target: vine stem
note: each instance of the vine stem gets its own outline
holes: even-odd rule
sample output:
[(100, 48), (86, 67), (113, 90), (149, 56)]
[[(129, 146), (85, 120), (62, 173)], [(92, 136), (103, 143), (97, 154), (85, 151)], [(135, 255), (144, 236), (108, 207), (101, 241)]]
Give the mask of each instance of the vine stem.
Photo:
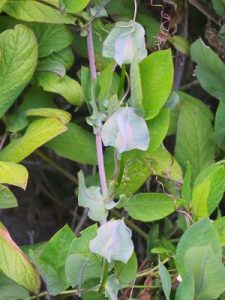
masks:
[[(101, 137), (101, 128), (98, 128), (96, 134), (96, 146), (98, 163), (98, 167), (102, 192), (103, 195), (106, 196), (108, 190), (107, 187), (106, 177), (104, 163), (103, 149)], [(90, 23), (87, 28), (88, 33), (87, 36), (87, 41), (88, 55), (92, 81), (96, 80), (97, 76), (96, 66), (95, 63), (95, 59), (93, 41), (92, 28), (92, 24)], [(107, 222), (105, 220), (103, 223)]]

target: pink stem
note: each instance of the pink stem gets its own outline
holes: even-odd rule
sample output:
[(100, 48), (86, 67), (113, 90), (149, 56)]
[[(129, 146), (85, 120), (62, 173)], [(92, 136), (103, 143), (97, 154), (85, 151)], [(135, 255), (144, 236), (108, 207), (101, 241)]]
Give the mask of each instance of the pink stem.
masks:
[[(104, 196), (107, 194), (107, 186), (105, 170), (104, 163), (103, 149), (102, 144), (101, 135), (101, 131), (100, 127), (97, 131), (96, 136), (96, 147), (97, 151), (98, 167), (102, 192)], [(95, 80), (97, 76), (95, 61), (94, 50), (93, 44), (92, 29), (91, 22), (88, 26), (87, 44), (88, 52), (89, 63), (90, 67), (91, 75), (92, 80)]]

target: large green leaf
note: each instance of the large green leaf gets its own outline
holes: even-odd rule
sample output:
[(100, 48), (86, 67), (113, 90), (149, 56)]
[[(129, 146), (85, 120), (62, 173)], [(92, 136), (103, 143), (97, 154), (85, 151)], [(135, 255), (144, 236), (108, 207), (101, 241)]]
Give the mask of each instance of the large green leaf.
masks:
[(68, 123), (68, 130), (64, 133), (55, 138), (48, 142), (46, 146), (55, 151), (59, 155), (66, 158), (85, 164), (97, 165), (97, 159), (95, 141), (94, 135), (90, 133), (78, 125), (74, 123)]
[(18, 204), (16, 199), (14, 195), (10, 190), (9, 188), (0, 184), (0, 208), (3, 209), (13, 208), (18, 206)]
[(65, 269), (65, 265), (66, 261), (71, 245), (75, 238), (73, 231), (66, 225), (51, 238), (45, 245), (42, 249), (41, 252), (36, 254), (34, 253), (31, 254), (32, 259), (43, 278), (48, 290), (51, 295), (56, 295), (62, 291), (63, 291), (69, 287), (66, 276)]
[(33, 32), (28, 28), (22, 25), (17, 25), (14, 30), (7, 30), (0, 34), (0, 67), (1, 71), (0, 76), (0, 88), (1, 92), (0, 107), (0, 117), (2, 117), (19, 95), (32, 78), (37, 62), (37, 55), (38, 55), (36, 38)]
[(3, 272), (6, 275), (20, 285), (23, 286), (30, 291), (36, 294), (39, 292), (40, 286), (40, 281), (39, 276), (37, 272), (29, 260), (11, 238), (6, 228), (1, 224), (0, 227), (0, 268)]
[(225, 190), (225, 184), (224, 180), (225, 176), (225, 168), (223, 164), (219, 163), (215, 163), (210, 166), (202, 171), (197, 177), (194, 184), (192, 194), (192, 203), (194, 215), (198, 219), (209, 215), (215, 210), (222, 198)]
[(196, 68), (195, 73), (202, 87), (210, 94), (216, 98), (220, 100), (225, 100), (225, 89), (224, 85), (225, 77), (225, 65), (223, 62), (215, 52), (204, 44), (204, 42), (200, 39), (199, 39), (193, 43), (191, 47), (191, 56), (193, 60), (198, 64)]
[(8, 0), (0, 0), (0, 13), (1, 13)]
[(195, 286), (195, 298), (193, 299), (200, 300), (206, 300), (217, 299), (225, 290), (225, 284), (224, 286), (225, 278), (225, 268), (222, 262), (218, 258), (214, 252), (211, 246), (207, 246), (195, 247), (188, 249), (185, 255), (185, 262), (186, 268), (188, 272), (193, 274)]
[(8, 0), (8, 1), (4, 8), (4, 11), (12, 17), (18, 19), (30, 22), (36, 22), (61, 24), (74, 24), (75, 20), (76, 19), (72, 16), (65, 14), (61, 14), (59, 10), (52, 7), (46, 5), (35, 0)]
[(182, 277), (188, 274), (187, 268), (185, 264), (185, 255), (188, 250), (193, 247), (205, 246), (211, 245), (214, 252), (218, 260), (221, 260), (222, 256), (222, 251), (218, 234), (216, 230), (213, 225), (209, 219), (206, 218), (199, 221), (186, 230), (179, 242), (176, 251), (176, 266), (179, 273)]
[(225, 150), (225, 103), (221, 101), (218, 106), (215, 118), (215, 130), (211, 136), (214, 141), (215, 141), (219, 148)]
[(214, 227), (217, 231), (219, 235), (222, 247), (223, 246), (225, 246), (225, 217), (221, 217), (223, 218), (218, 218), (218, 219), (214, 221), (213, 225)]
[(133, 219), (139, 220), (143, 222), (148, 222), (162, 219), (175, 211), (177, 207), (181, 206), (181, 200), (175, 199), (170, 196), (165, 194), (155, 193), (143, 193), (141, 194), (137, 194), (130, 197), (127, 200), (123, 205), (124, 208)]
[(91, 253), (89, 248), (90, 240), (96, 236), (97, 232), (97, 226), (96, 224), (87, 228), (81, 232), (81, 237), (73, 241), (68, 256), (65, 267), (67, 279), (71, 286), (80, 286), (84, 282), (88, 280), (88, 279), (99, 278), (101, 273), (102, 258), (95, 254)]
[(159, 112), (163, 106), (166, 102), (170, 95), (173, 83), (173, 64), (171, 52), (170, 50), (163, 50), (161, 51), (157, 51), (153, 53), (144, 59), (140, 64), (140, 70), (142, 83), (143, 99), (143, 104), (145, 112), (145, 118), (148, 120), (154, 118)]
[(180, 93), (181, 101), (182, 99), (178, 121), (177, 135), (175, 151), (175, 156), (178, 161), (183, 168), (184, 169), (188, 168), (186, 167), (189, 162), (192, 169), (192, 179), (196, 178), (196, 177), (204, 168), (208, 166), (214, 161), (215, 151), (215, 146), (211, 139), (210, 141), (210, 136), (212, 132), (212, 125), (211, 123), (213, 118), (212, 114), (208, 108), (203, 103), (196, 99), (184, 93)]
[(88, 4), (91, 1), (89, 0), (78, 0), (80, 1), (74, 0), (62, 0), (62, 4), (64, 5), (63, 9), (64, 8), (66, 12), (72, 13), (76, 13), (83, 10)]
[(34, 32), (38, 42), (38, 53), (39, 57), (45, 57), (54, 53), (60, 52), (61, 51), (66, 48), (72, 44), (73, 38), (72, 34), (65, 24), (53, 24), (33, 23), (29, 24), (28, 22), (28, 25)]
[(3, 184), (7, 184), (14, 185), (20, 187), (24, 189), (26, 188), (28, 178), (28, 174), (27, 169), (23, 166), (12, 162), (8, 162), (0, 161), (0, 183)]
[(14, 300), (19, 300), (17, 299), (23, 300), (27, 300), (31, 297), (29, 297), (29, 292), (24, 288), (15, 283), (14, 281), (7, 277), (2, 273), (0, 273), (0, 289), (1, 293), (0, 296), (0, 300), (9, 300), (7, 299)]
[(138, 268), (138, 264), (137, 259), (135, 252), (134, 251), (131, 257), (128, 261), (127, 264), (125, 264), (119, 261), (116, 261), (115, 264), (114, 268), (115, 270), (115, 275), (118, 280), (121, 284), (126, 284), (126, 285), (135, 280)]
[(56, 74), (52, 72), (37, 72), (36, 75), (37, 82), (38, 86), (41, 86), (45, 91), (59, 94), (63, 97), (70, 103), (74, 105), (79, 106), (83, 103), (82, 92), (81, 86), (80, 85), (77, 81), (66, 75), (63, 77), (61, 77)]
[(194, 300), (195, 288), (194, 283), (194, 279), (192, 275), (193, 274), (189, 274), (183, 278), (182, 277), (182, 281), (178, 287), (176, 292), (176, 296), (175, 300)]
[(56, 119), (50, 118), (46, 119), (40, 119), (33, 122), (29, 125), (23, 137), (17, 139), (8, 144), (4, 149), (0, 151), (0, 160), (6, 161), (19, 162), (28, 156), (34, 151), (41, 146), (53, 138), (67, 130), (67, 127), (62, 123)]

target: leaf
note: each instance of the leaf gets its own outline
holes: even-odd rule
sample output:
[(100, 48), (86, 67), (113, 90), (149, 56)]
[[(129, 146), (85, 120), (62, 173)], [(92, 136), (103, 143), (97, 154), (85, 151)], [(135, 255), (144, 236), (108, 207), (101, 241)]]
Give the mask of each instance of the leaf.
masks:
[(190, 46), (188, 40), (181, 36), (177, 35), (173, 35), (170, 39), (169, 37), (169, 42), (173, 45), (175, 49), (182, 53), (186, 55), (189, 55)]
[(131, 105), (134, 109), (137, 114), (141, 116), (144, 116), (144, 111), (142, 102), (143, 100), (142, 90), (141, 79), (140, 70), (137, 55), (136, 55), (131, 63), (130, 72), (130, 80), (131, 98), (130, 103)]
[(175, 300), (194, 300), (195, 288), (194, 283), (194, 279), (192, 275), (193, 274), (189, 274), (183, 278), (182, 281), (177, 289), (176, 293), (176, 297)]
[(219, 16), (223, 17), (225, 13), (225, 1), (223, 0), (212, 0), (213, 7), (216, 12)]
[(143, 96), (143, 105), (145, 112), (145, 119), (148, 120), (156, 117), (166, 102), (170, 95), (173, 83), (173, 77), (174, 73), (172, 57), (171, 50), (169, 49), (167, 50), (157, 51), (146, 57), (140, 64), (140, 69), (142, 86)]
[(52, 295), (56, 295), (63, 291), (69, 287), (66, 276), (65, 269), (65, 265), (66, 261), (71, 245), (75, 238), (73, 231), (66, 224), (62, 229), (57, 232), (45, 245), (42, 249), (41, 252), (36, 254), (35, 252), (31, 253), (31, 257), (35, 264), (35, 265), (41, 274), (44, 281), (47, 286), (48, 292)]
[(9, 29), (0, 34), (0, 67), (1, 71), (0, 76), (0, 88), (1, 92), (0, 109), (0, 116), (1, 118), (4, 114), (10, 107), (32, 78), (37, 62), (37, 58), (38, 54), (37, 49), (37, 43), (34, 35), (32, 31), (28, 28), (22, 25), (17, 25), (14, 30)]
[(56, 93), (61, 95), (67, 101), (73, 105), (79, 106), (83, 103), (82, 94), (82, 90), (80, 84), (76, 81), (68, 76), (67, 75), (62, 78), (59, 76), (52, 72), (37, 72), (36, 75), (37, 83), (40, 88), (40, 86), (42, 87), (44, 91)]
[(140, 61), (147, 56), (147, 52), (145, 42), (145, 31), (143, 27), (138, 23), (131, 21), (129, 22), (120, 22), (116, 23), (114, 28), (111, 31), (105, 40), (103, 46), (103, 56), (110, 58), (114, 58), (118, 65), (128, 64), (132, 62), (136, 54), (139, 62)]
[(199, 221), (187, 229), (181, 238), (178, 244), (176, 251), (176, 266), (179, 274), (183, 277), (188, 274), (187, 269), (185, 263), (185, 255), (188, 250), (193, 247), (201, 247), (211, 245), (214, 252), (220, 261), (222, 257), (222, 249), (221, 249), (219, 237), (217, 232), (214, 228), (211, 222), (208, 218), (204, 218)]
[(62, 24), (54, 24), (32, 23), (28, 24), (28, 26), (34, 31), (36, 38), (38, 42), (38, 56), (42, 58), (50, 55), (54, 53), (57, 53), (63, 50), (72, 44), (73, 38), (72, 34), (66, 25)]
[(171, 289), (172, 287), (171, 279), (170, 275), (168, 271), (162, 262), (159, 259), (159, 270), (160, 278), (162, 283), (163, 291), (166, 297), (166, 300), (170, 300)]
[(0, 152), (0, 160), (7, 161), (15, 162), (16, 163), (21, 161), (28, 156), (34, 151), (41, 146), (56, 136), (62, 133), (67, 129), (64, 124), (55, 119), (49, 118), (47, 119), (40, 119), (33, 122), (29, 125), (23, 137), (14, 140), (9, 144), (2, 150)]
[(196, 68), (195, 73), (203, 89), (204, 89), (211, 95), (219, 100), (225, 100), (225, 89), (224, 85), (225, 77), (225, 65), (215, 52), (204, 44), (204, 42), (200, 39), (199, 39), (193, 43), (191, 47), (191, 56), (193, 61), (197, 63), (197, 67)]
[(9, 188), (4, 186), (0, 184), (0, 209), (5, 209), (17, 207), (18, 205), (17, 201), (14, 195), (10, 190)]
[(225, 268), (222, 262), (218, 258), (214, 252), (211, 246), (203, 246), (199, 247), (193, 247), (188, 250), (185, 255), (185, 264), (188, 271), (193, 274), (195, 285), (195, 300), (206, 300), (217, 299), (225, 290), (225, 284), (224, 286), (225, 278)]
[(125, 225), (124, 221), (120, 220), (111, 220), (106, 223), (100, 226), (97, 232), (97, 236), (90, 241), (90, 251), (97, 254), (101, 255), (103, 257), (110, 263), (115, 260), (127, 263), (132, 255), (134, 248), (133, 241), (132, 243), (131, 237), (132, 233), (130, 229)]
[(135, 280), (138, 269), (138, 267), (137, 258), (135, 253), (134, 251), (131, 257), (126, 264), (122, 263), (123, 262), (117, 261), (116, 260), (114, 268), (115, 272), (115, 275), (118, 280), (120, 284), (125, 284), (127, 285), (134, 280)]
[(213, 225), (214, 227), (217, 231), (219, 235), (221, 244), (223, 246), (225, 246), (225, 217), (221, 217), (223, 218), (218, 218), (218, 219), (214, 221)]
[(214, 160), (215, 151), (215, 147), (214, 143), (210, 139), (210, 135), (212, 132), (212, 125), (211, 123), (213, 118), (212, 114), (208, 108), (203, 103), (196, 99), (184, 93), (179, 93), (182, 100), (178, 122), (177, 134), (175, 150), (175, 156), (178, 161), (185, 171), (189, 162), (192, 169), (192, 179), (195, 179), (198, 174), (205, 168), (211, 164)]
[(13, 18), (25, 21), (32, 22), (48, 23), (61, 24), (74, 24), (76, 19), (72, 16), (65, 14), (61, 14), (58, 10), (35, 0), (8, 0), (8, 1), (4, 8), (4, 12), (5, 12)]
[(90, 1), (91, 0), (78, 0), (80, 1), (74, 0), (62, 0), (62, 3), (64, 6), (65, 11), (69, 13), (76, 13), (81, 11), (87, 6)]
[(4, 8), (4, 7), (6, 4), (8, 0), (0, 0), (0, 14)]
[(184, 201), (185, 206), (188, 210), (190, 205), (192, 194), (192, 179), (191, 181), (192, 175), (192, 170), (190, 164), (187, 164), (187, 168), (186, 172), (184, 176), (182, 188), (182, 198)]
[(15, 300), (19, 300), (17, 299), (23, 300), (27, 300), (31, 297), (29, 297), (29, 292), (24, 288), (16, 284), (14, 281), (7, 277), (2, 273), (0, 273), (0, 288), (1, 292), (0, 296), (0, 300), (8, 300), (6, 299)]
[(1, 223), (0, 230), (0, 268), (4, 274), (13, 280), (20, 285), (24, 287), (35, 294), (39, 293), (40, 285), (40, 279), (38, 274), (28, 259), (23, 253), (20, 249), (11, 238), (6, 228)]
[(101, 134), (103, 142), (105, 146), (112, 146), (116, 148), (119, 153), (120, 153), (134, 149), (147, 150), (150, 140), (149, 133), (145, 121), (134, 112), (132, 108), (121, 108), (113, 114), (105, 123), (102, 128)]
[(144, 222), (149, 222), (162, 219), (175, 211), (177, 207), (181, 206), (181, 201), (173, 198), (169, 195), (157, 193), (143, 193), (137, 194), (129, 197), (123, 206), (124, 208), (132, 218)]
[(197, 219), (210, 215), (216, 208), (222, 199), (225, 189), (225, 184), (224, 180), (225, 174), (225, 166), (220, 162), (216, 162), (218, 163), (213, 164), (207, 168), (202, 171), (198, 176), (195, 181), (192, 194), (192, 201), (193, 211)]
[(147, 121), (147, 125), (150, 133), (151, 133), (151, 143), (150, 143), (148, 151), (153, 153), (155, 151), (159, 148), (163, 141), (166, 136), (169, 126), (170, 118), (170, 114), (168, 110), (166, 109), (162, 109), (159, 113), (154, 119)]
[(67, 278), (70, 285), (74, 287), (76, 286), (80, 286), (89, 279), (98, 278), (101, 276), (102, 264), (102, 258), (95, 254), (91, 253), (89, 248), (90, 240), (96, 236), (97, 232), (97, 225), (95, 224), (81, 232), (81, 237), (73, 241), (68, 256), (65, 267)]
[(8, 184), (20, 187), (24, 189), (26, 189), (28, 178), (28, 172), (26, 168), (24, 166), (10, 162), (8, 162), (0, 161), (0, 183), (3, 184)]
[(68, 130), (50, 141), (45, 145), (49, 148), (55, 151), (59, 155), (63, 157), (80, 163), (86, 164), (97, 165), (97, 159), (95, 142), (94, 135), (90, 133), (84, 129), (80, 126), (74, 123), (68, 123)]
[(86, 187), (85, 180), (82, 170), (78, 173), (79, 187), (78, 196), (78, 200), (79, 206), (83, 207), (88, 208), (88, 215), (92, 220), (101, 222), (102, 221), (107, 218), (108, 214), (108, 210), (113, 208), (118, 204), (112, 201), (106, 202), (102, 194), (99, 186), (92, 186), (88, 188)]
[(215, 131), (212, 133), (211, 138), (214, 140), (218, 147), (224, 150), (225, 148), (225, 142), (224, 144), (225, 136), (225, 121), (224, 123), (225, 117), (225, 104), (224, 102), (220, 102), (218, 107), (217, 110), (215, 118)]

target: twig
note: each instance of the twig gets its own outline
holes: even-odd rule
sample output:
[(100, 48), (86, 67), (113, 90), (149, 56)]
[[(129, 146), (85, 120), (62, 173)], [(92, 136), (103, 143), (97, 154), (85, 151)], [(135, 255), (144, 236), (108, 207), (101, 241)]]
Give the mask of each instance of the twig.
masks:
[[(158, 270), (159, 266), (160, 265), (155, 266), (154, 268), (143, 271), (137, 274), (136, 278), (143, 277), (150, 275), (155, 271)], [(170, 257), (166, 258), (162, 263), (163, 264), (167, 263), (170, 259)]]
[(78, 182), (77, 178), (70, 173), (68, 171), (58, 164), (45, 154), (39, 150), (36, 150), (35, 152), (39, 157), (50, 165), (55, 169), (72, 181), (73, 183), (78, 184)]
[(7, 132), (5, 133), (4, 134), (1, 138), (0, 145), (0, 151), (2, 149), (7, 138), (8, 134)]
[(192, 4), (194, 6), (207, 17), (216, 24), (220, 26), (220, 22), (219, 22), (214, 14), (210, 11), (201, 3), (197, 0), (189, 0), (190, 4)]

